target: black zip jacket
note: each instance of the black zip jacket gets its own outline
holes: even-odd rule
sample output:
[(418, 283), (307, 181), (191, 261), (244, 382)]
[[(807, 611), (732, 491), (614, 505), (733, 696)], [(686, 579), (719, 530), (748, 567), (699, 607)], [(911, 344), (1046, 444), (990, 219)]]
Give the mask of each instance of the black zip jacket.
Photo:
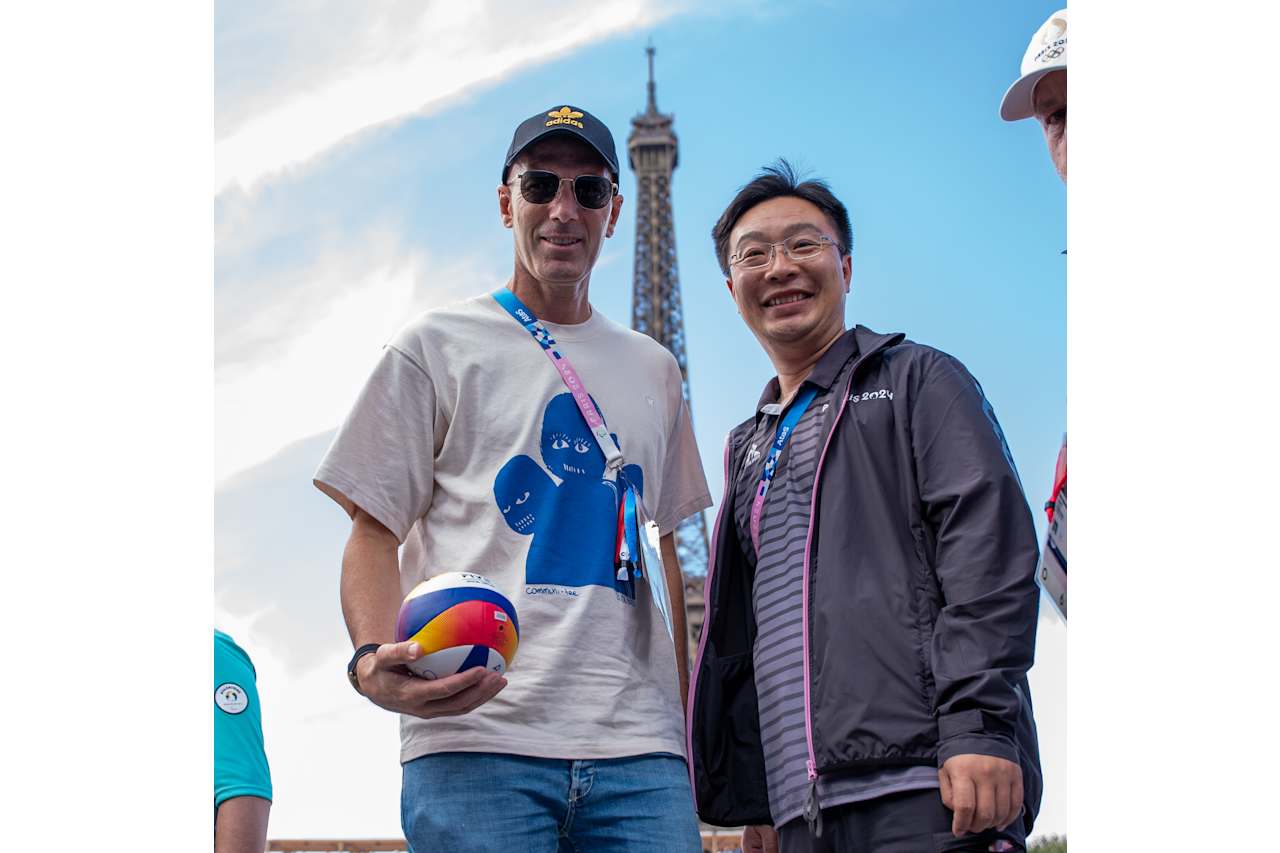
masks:
[[(1038, 553), (1032, 517), (1003, 435), (979, 385), (958, 360), (938, 350), (857, 326), (832, 344), (806, 381), (829, 389), (849, 359), (855, 360), (843, 390), (825, 415), (805, 561), (806, 726), (812, 795), (817, 775), (905, 765), (941, 765), (953, 755), (971, 753), (1001, 757), (1020, 764), (1024, 782), (1024, 822), (1030, 834), (1043, 789), (1027, 673), (1033, 662), (1039, 595), (1034, 576)], [(756, 632), (752, 604), (753, 575), (735, 530), (732, 489), (726, 486), (714, 530), (705, 586), (705, 620), (691, 679), (688, 726), (690, 774), (698, 815), (708, 823), (725, 826), (771, 823), (758, 715), (752, 651)], [(754, 418), (732, 429), (725, 447), (726, 485), (741, 465)]]

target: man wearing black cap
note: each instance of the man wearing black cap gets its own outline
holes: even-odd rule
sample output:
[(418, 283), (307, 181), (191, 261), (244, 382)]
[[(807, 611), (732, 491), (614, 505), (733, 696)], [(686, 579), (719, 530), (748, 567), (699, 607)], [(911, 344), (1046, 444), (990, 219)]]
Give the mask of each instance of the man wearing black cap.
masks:
[[(682, 586), (671, 534), (681, 520), (711, 505), (675, 360), (659, 343), (608, 321), (589, 304), (589, 280), (604, 239), (612, 235), (622, 206), (614, 141), (606, 126), (581, 107), (557, 105), (524, 121), (516, 130), (497, 187), (500, 218), (514, 236), (514, 273), (502, 288), (421, 315), (393, 337), (314, 478), (353, 518), (340, 581), (343, 610), (356, 652), (347, 670), (353, 686), (377, 705), (401, 713), (402, 824), (411, 850), (699, 850), (686, 765), (681, 697), (686, 684)], [(404, 665), (423, 653), (416, 641), (393, 642), (400, 598), (426, 577), (460, 570), (484, 574), (516, 605), (520, 646), (505, 675), (479, 667), (429, 681), (409, 674)], [(675, 650), (648, 583), (627, 558), (638, 545), (620, 534), (634, 507), (637, 494), (659, 528), (678, 645)]]

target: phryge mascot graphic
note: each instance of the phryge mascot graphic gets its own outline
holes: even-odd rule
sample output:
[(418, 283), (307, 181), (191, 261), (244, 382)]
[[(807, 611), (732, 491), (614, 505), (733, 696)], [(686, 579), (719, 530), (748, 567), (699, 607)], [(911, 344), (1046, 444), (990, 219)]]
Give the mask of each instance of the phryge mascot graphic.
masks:
[[(620, 581), (615, 563), (621, 484), (604, 478), (605, 459), (569, 392), (554, 397), (544, 410), (540, 446), (543, 463), (559, 483), (528, 455), (516, 455), (503, 466), (494, 482), (494, 498), (509, 527), (516, 533), (533, 537), (526, 560), (526, 584), (551, 584), (574, 588), (593, 584), (612, 588), (629, 599), (635, 598), (635, 582), (633, 574)], [(638, 465), (625, 465), (621, 476), (643, 496), (643, 473)]]

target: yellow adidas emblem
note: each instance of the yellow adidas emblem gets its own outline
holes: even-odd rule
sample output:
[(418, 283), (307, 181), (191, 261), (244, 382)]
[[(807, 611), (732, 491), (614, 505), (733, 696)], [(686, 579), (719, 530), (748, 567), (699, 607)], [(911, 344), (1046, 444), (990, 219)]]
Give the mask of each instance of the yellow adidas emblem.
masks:
[(568, 124), (576, 127), (580, 129), (584, 129), (583, 122), (576, 120), (583, 117), (583, 113), (572, 109), (568, 106), (564, 106), (558, 110), (554, 110), (548, 113), (550, 120), (545, 123), (546, 127), (562, 124)]

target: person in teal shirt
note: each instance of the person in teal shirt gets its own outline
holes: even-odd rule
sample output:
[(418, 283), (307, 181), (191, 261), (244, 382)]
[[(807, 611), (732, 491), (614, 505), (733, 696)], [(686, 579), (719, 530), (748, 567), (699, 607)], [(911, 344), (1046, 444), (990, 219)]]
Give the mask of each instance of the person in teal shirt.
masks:
[(225, 633), (214, 630), (214, 765), (215, 853), (260, 853), (265, 849), (268, 817), (273, 792), (262, 732), (260, 704), (256, 684), (256, 672), (248, 655)]

